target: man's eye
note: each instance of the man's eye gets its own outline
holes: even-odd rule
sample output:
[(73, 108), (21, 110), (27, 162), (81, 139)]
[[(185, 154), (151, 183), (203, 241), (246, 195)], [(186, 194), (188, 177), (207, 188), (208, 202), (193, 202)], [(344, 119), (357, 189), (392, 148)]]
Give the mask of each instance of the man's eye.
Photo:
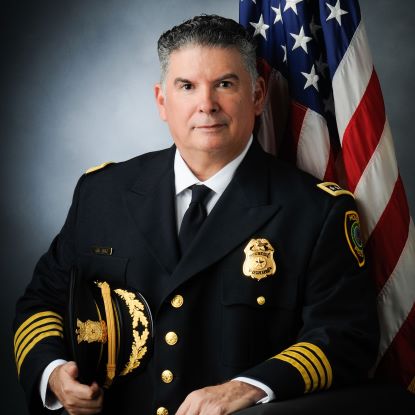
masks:
[(219, 87), (224, 88), (228, 88), (232, 86), (232, 82), (230, 81), (222, 81), (219, 83)]
[(188, 83), (183, 83), (185, 84), (182, 84), (181, 88), (184, 90), (191, 90), (193, 88), (192, 84)]

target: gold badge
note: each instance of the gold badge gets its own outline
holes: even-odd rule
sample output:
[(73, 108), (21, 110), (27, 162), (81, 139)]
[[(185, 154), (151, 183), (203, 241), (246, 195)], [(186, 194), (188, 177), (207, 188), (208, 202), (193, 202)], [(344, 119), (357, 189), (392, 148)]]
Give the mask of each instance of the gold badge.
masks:
[(274, 249), (267, 239), (261, 238), (259, 239), (251, 239), (244, 250), (246, 257), (243, 266), (243, 274), (256, 280), (260, 280), (276, 273), (276, 265), (273, 257)]
[(84, 341), (90, 343), (94, 342), (107, 343), (107, 329), (105, 321), (101, 320), (102, 321), (95, 321), (87, 320), (85, 323), (77, 319), (77, 327), (76, 331), (78, 344)]
[(344, 225), (345, 229), (346, 238), (349, 246), (353, 254), (357, 260), (360, 268), (365, 264), (365, 255), (363, 249), (363, 242), (361, 238), (360, 223), (358, 213), (355, 211), (347, 211), (345, 215)]

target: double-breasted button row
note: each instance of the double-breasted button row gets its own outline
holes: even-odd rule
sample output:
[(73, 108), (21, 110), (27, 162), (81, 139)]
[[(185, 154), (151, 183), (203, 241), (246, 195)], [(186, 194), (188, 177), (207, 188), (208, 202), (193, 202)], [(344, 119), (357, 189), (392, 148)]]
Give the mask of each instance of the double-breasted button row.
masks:
[[(166, 343), (170, 346), (174, 346), (178, 341), (178, 337), (177, 333), (173, 331), (170, 331), (166, 333), (164, 338)], [(161, 381), (166, 384), (173, 382), (174, 376), (171, 370), (166, 369), (161, 372)], [(177, 294), (172, 298), (170, 302), (172, 307), (177, 309), (183, 306), (184, 300), (183, 295)], [(156, 415), (167, 415), (169, 414), (168, 410), (164, 407), (159, 407), (156, 412)]]
[[(173, 331), (169, 331), (165, 336), (165, 340), (167, 344), (171, 346), (175, 345), (178, 341), (178, 335)], [(178, 294), (173, 297), (171, 301), (171, 305), (175, 308), (179, 308), (183, 306), (184, 300), (183, 296), (179, 294)]]

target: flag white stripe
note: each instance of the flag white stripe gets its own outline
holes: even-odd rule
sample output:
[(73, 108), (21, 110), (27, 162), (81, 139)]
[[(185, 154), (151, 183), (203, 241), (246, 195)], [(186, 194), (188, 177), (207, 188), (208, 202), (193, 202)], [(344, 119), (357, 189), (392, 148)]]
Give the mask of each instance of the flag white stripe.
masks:
[(312, 110), (308, 109), (305, 115), (299, 137), (297, 148), (297, 166), (301, 169), (308, 172), (318, 178), (323, 179), (326, 171), (330, 153), (330, 140), (326, 120), (319, 114)]
[(382, 289), (378, 296), (378, 310), (381, 329), (381, 335), (378, 361), (386, 350), (401, 327), (413, 306), (415, 299), (415, 258), (414, 254), (415, 250), (415, 228), (411, 218), (409, 229), (409, 235), (399, 260), (394, 270)]
[(345, 54), (337, 69), (333, 78), (333, 90), (336, 113), (336, 118), (340, 140), (343, 141), (344, 133), (350, 121), (366, 90), (373, 71), (373, 65), (364, 25), (361, 21)]
[(383, 132), (377, 147), (373, 153), (357, 185), (354, 193), (358, 204), (362, 225), (362, 237), (367, 241), (386, 207), (390, 199), (398, 177), (398, 171), (392, 136), (388, 120), (386, 120)]

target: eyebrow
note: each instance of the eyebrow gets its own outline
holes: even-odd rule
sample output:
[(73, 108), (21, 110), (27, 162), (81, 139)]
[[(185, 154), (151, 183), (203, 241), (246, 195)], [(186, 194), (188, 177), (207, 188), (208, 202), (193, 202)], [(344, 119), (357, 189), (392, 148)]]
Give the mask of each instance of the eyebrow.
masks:
[[(216, 83), (220, 81), (228, 79), (232, 79), (238, 81), (239, 81), (239, 77), (234, 73), (226, 73), (213, 81), (213, 83)], [(176, 77), (174, 81), (174, 85), (180, 84), (193, 83), (193, 82), (185, 78)]]
[(239, 81), (239, 77), (234, 73), (228, 73), (224, 75), (215, 80), (214, 82), (218, 82), (227, 79), (232, 79), (238, 81)]
[(179, 78), (175, 78), (174, 83), (174, 85), (176, 85), (180, 83), (193, 83), (189, 80), (184, 78), (177, 77)]

